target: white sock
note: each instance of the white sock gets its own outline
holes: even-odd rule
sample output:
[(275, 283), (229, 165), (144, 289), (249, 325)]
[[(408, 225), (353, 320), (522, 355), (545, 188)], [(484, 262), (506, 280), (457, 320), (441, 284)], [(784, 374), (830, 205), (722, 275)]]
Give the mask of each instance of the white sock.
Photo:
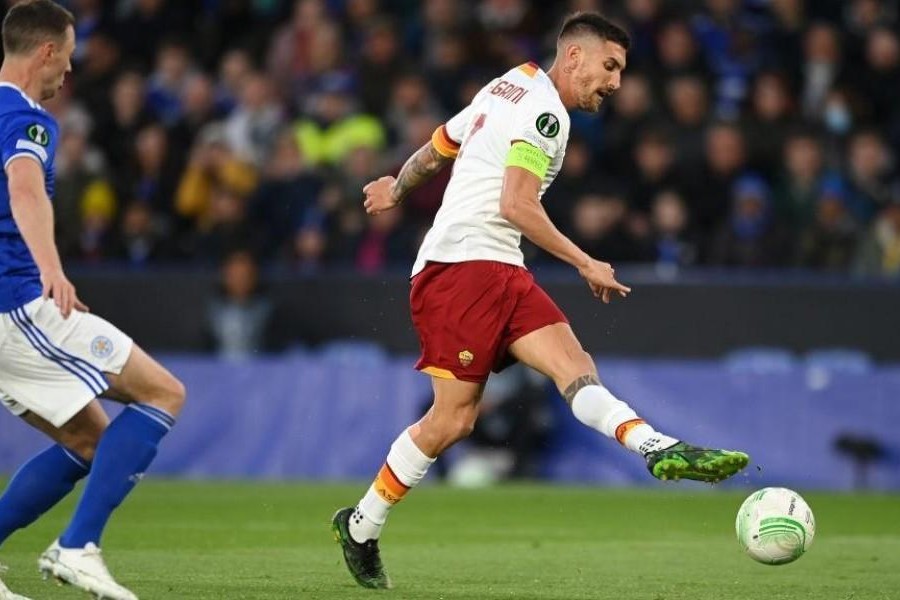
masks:
[(393, 443), (388, 454), (385, 464), (372, 484), (357, 506), (350, 518), (349, 529), (352, 538), (361, 543), (371, 539), (378, 539), (391, 507), (402, 499), (406, 492), (420, 482), (435, 459), (427, 456), (416, 446), (407, 429)]
[(658, 432), (640, 418), (628, 404), (618, 399), (602, 385), (588, 385), (578, 391), (572, 400), (572, 410), (577, 419), (586, 425), (618, 441), (630, 450), (643, 455), (658, 449), (665, 448), (677, 443), (676, 439)]

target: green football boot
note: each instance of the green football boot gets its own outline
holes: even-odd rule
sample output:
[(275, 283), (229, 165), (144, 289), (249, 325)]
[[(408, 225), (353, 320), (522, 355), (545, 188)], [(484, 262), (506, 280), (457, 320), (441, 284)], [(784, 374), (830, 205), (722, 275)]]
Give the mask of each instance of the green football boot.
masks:
[(673, 480), (686, 479), (714, 483), (727, 479), (742, 470), (749, 463), (749, 456), (745, 453), (737, 451), (710, 449), (691, 445), (684, 442), (679, 442), (668, 448), (654, 451), (645, 455), (648, 469), (655, 478), (662, 480)]
[(350, 535), (349, 526), (349, 521), (354, 511), (353, 507), (349, 507), (338, 510), (333, 517), (331, 529), (337, 542), (341, 545), (346, 566), (358, 584), (363, 587), (374, 589), (390, 589), (392, 585), (382, 563), (377, 540), (368, 540), (363, 543), (356, 542)]

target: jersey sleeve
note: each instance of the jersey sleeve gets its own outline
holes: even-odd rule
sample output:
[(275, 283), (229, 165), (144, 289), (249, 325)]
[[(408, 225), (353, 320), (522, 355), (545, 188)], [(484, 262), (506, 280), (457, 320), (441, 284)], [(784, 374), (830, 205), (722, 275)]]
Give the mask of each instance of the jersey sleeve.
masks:
[(561, 133), (564, 115), (560, 114), (561, 108), (555, 103), (535, 101), (523, 107), (513, 128), (510, 143), (523, 141), (540, 149), (548, 158), (553, 159), (564, 151), (564, 142)]
[(463, 109), (442, 125), (436, 129), (432, 136), (432, 143), (436, 150), (443, 156), (454, 159), (457, 157), (462, 142), (465, 134), (465, 130), (472, 113), (472, 105), (470, 104)]
[(1, 157), (4, 170), (12, 160), (21, 157), (25, 157), (37, 160), (42, 167), (46, 167), (52, 159), (50, 150), (53, 137), (57, 135), (57, 129), (50, 116), (38, 111), (29, 111), (14, 114), (3, 120), (0, 126), (0, 159)]

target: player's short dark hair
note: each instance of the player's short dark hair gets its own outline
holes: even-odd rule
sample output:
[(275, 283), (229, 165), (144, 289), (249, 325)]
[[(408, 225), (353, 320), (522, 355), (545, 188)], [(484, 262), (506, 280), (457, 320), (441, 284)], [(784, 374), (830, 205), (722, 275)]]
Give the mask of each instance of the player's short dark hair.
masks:
[(558, 40), (575, 35), (589, 34), (617, 44), (628, 50), (630, 46), (630, 37), (625, 30), (597, 13), (591, 12), (576, 12), (565, 18), (559, 33)]
[(51, 41), (58, 41), (63, 40), (68, 27), (74, 27), (75, 19), (71, 12), (51, 0), (26, 0), (11, 7), (2, 22), (2, 37), (4, 54), (22, 54), (30, 52), (42, 44)]

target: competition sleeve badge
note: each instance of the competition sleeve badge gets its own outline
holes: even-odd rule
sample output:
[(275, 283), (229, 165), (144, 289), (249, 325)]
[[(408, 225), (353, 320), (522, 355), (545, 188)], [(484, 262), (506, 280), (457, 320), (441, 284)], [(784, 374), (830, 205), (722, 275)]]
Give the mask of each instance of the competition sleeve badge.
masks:
[(44, 126), (38, 123), (33, 123), (27, 127), (26, 132), (27, 137), (32, 141), (40, 145), (45, 147), (49, 144), (50, 138), (49, 134)]
[(535, 126), (538, 132), (543, 136), (547, 138), (553, 138), (560, 132), (560, 121), (555, 115), (549, 112), (545, 112), (538, 116), (535, 123)]
[(463, 367), (468, 367), (473, 362), (474, 358), (474, 354), (468, 350), (464, 350), (458, 353), (458, 359), (460, 363)]

